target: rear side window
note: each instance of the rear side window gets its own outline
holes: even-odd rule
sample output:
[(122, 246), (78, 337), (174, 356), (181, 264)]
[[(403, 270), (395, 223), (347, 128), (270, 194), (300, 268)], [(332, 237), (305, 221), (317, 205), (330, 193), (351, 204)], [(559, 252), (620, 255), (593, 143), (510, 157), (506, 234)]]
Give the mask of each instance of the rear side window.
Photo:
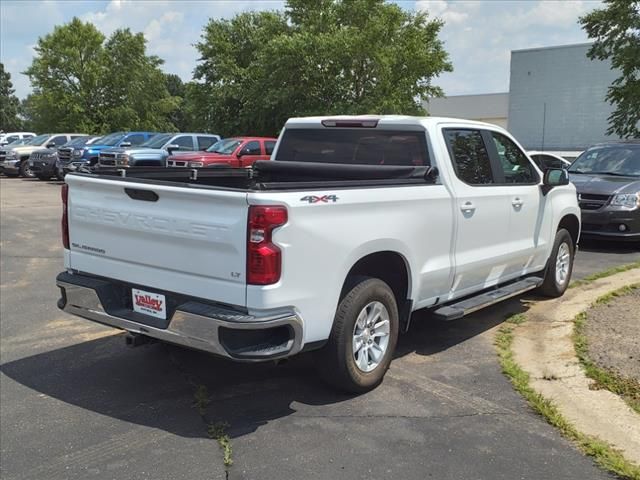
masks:
[(197, 139), (198, 145), (198, 149), (201, 150), (205, 150), (218, 141), (216, 137), (200, 136), (198, 136)]
[(490, 158), (480, 130), (462, 129), (445, 129), (444, 134), (445, 138), (457, 177), (464, 182), (470, 185), (483, 185), (495, 183), (492, 172)]
[(261, 153), (260, 142), (256, 141), (251, 141), (246, 144), (242, 149), (242, 153), (246, 155), (260, 155)]
[(276, 142), (274, 141), (266, 141), (264, 142), (266, 155), (271, 155), (273, 152)]
[(370, 129), (348, 128), (322, 128), (294, 129), (285, 130), (278, 150), (277, 161), (285, 161), (374, 165), (426, 166), (430, 165), (426, 141), (426, 135), (424, 131), (390, 131)]
[(526, 184), (537, 183), (538, 177), (531, 163), (525, 154), (520, 150), (516, 144), (507, 137), (491, 130), (489, 133), (492, 137), (497, 150), (498, 156), (504, 175), (504, 182), (508, 184)]

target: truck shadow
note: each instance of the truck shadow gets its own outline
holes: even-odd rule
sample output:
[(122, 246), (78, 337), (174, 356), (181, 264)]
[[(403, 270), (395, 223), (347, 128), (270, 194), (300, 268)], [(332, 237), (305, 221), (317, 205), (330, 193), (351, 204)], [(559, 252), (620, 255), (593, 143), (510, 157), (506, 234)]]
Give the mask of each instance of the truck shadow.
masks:
[[(122, 333), (85, 342), (5, 363), (0, 368), (6, 376), (37, 392), (83, 409), (132, 423), (159, 429), (185, 437), (207, 437), (206, 425), (224, 421), (229, 425), (228, 433), (233, 438), (251, 433), (273, 420), (301, 413), (316, 416), (339, 416), (351, 411), (363, 412), (373, 415), (403, 410), (403, 392), (412, 385), (402, 385), (388, 376), (380, 387), (366, 395), (356, 396), (338, 393), (321, 382), (314, 369), (314, 355), (305, 353), (279, 365), (272, 363), (240, 364), (182, 348), (158, 343), (133, 349), (126, 347)], [(458, 321), (445, 323), (433, 321), (426, 312), (416, 312), (409, 333), (401, 336), (392, 368), (421, 368), (407, 359), (419, 356), (433, 356), (431, 363), (437, 366), (438, 354), (466, 342), (498, 325), (511, 314), (525, 310), (524, 304), (517, 299)], [(198, 397), (205, 413), (202, 418), (197, 407)], [(419, 403), (429, 402), (431, 398), (422, 396)], [(433, 371), (420, 372), (428, 377)]]

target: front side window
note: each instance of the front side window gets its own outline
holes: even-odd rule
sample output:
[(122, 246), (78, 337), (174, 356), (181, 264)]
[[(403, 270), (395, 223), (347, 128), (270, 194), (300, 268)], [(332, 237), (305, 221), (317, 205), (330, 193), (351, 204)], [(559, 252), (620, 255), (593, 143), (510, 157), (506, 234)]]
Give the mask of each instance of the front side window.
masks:
[(176, 138), (170, 143), (178, 146), (180, 151), (194, 151), (194, 145), (192, 136), (187, 136), (183, 135)]
[(48, 142), (46, 143), (54, 143), (56, 147), (66, 144), (68, 140), (66, 136), (55, 136)]
[(504, 176), (504, 182), (508, 184), (526, 184), (537, 183), (538, 178), (531, 163), (525, 154), (520, 150), (516, 144), (507, 137), (497, 132), (490, 131), (489, 133), (492, 137), (496, 148), (500, 163)]
[(260, 142), (256, 141), (251, 141), (246, 144), (242, 149), (242, 153), (245, 155), (260, 155), (261, 153)]
[(495, 183), (492, 172), (490, 158), (482, 137), (480, 130), (460, 129), (446, 129), (444, 133), (449, 151), (457, 177), (464, 182), (470, 185), (485, 185)]
[(134, 146), (140, 145), (145, 142), (145, 136), (142, 134), (133, 134), (126, 137), (126, 141), (131, 143), (132, 146), (136, 145)]

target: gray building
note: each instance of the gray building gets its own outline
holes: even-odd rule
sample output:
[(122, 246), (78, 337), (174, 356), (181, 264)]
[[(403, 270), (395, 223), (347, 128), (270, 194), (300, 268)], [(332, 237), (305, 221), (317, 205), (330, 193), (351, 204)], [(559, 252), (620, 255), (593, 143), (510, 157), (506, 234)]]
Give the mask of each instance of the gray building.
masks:
[(511, 57), (508, 129), (528, 150), (581, 150), (593, 144), (613, 138), (607, 136), (608, 120), (612, 108), (605, 99), (607, 89), (619, 74), (605, 61), (590, 60), (586, 55), (591, 44), (573, 45), (512, 51)]

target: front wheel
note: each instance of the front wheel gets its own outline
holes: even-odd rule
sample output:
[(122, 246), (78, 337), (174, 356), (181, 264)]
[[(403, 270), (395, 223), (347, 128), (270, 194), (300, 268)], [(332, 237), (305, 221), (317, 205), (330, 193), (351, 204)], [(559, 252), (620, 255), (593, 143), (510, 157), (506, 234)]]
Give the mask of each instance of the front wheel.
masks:
[(28, 160), (24, 160), (20, 163), (19, 172), (20, 176), (24, 177), (25, 178), (32, 178), (36, 175), (31, 171)]
[(378, 278), (361, 277), (355, 285), (342, 299), (335, 314), (333, 326), (328, 342), (317, 354), (317, 368), (324, 380), (339, 389), (351, 393), (363, 393), (371, 390), (380, 384), (390, 364), (396, 346), (399, 328), (398, 310), (394, 294), (388, 285)]
[(574, 256), (574, 245), (573, 240), (568, 231), (564, 229), (560, 229), (556, 234), (554, 244), (550, 255), (545, 273), (544, 281), (540, 288), (540, 293), (549, 297), (561, 297), (568, 288), (573, 268)]

